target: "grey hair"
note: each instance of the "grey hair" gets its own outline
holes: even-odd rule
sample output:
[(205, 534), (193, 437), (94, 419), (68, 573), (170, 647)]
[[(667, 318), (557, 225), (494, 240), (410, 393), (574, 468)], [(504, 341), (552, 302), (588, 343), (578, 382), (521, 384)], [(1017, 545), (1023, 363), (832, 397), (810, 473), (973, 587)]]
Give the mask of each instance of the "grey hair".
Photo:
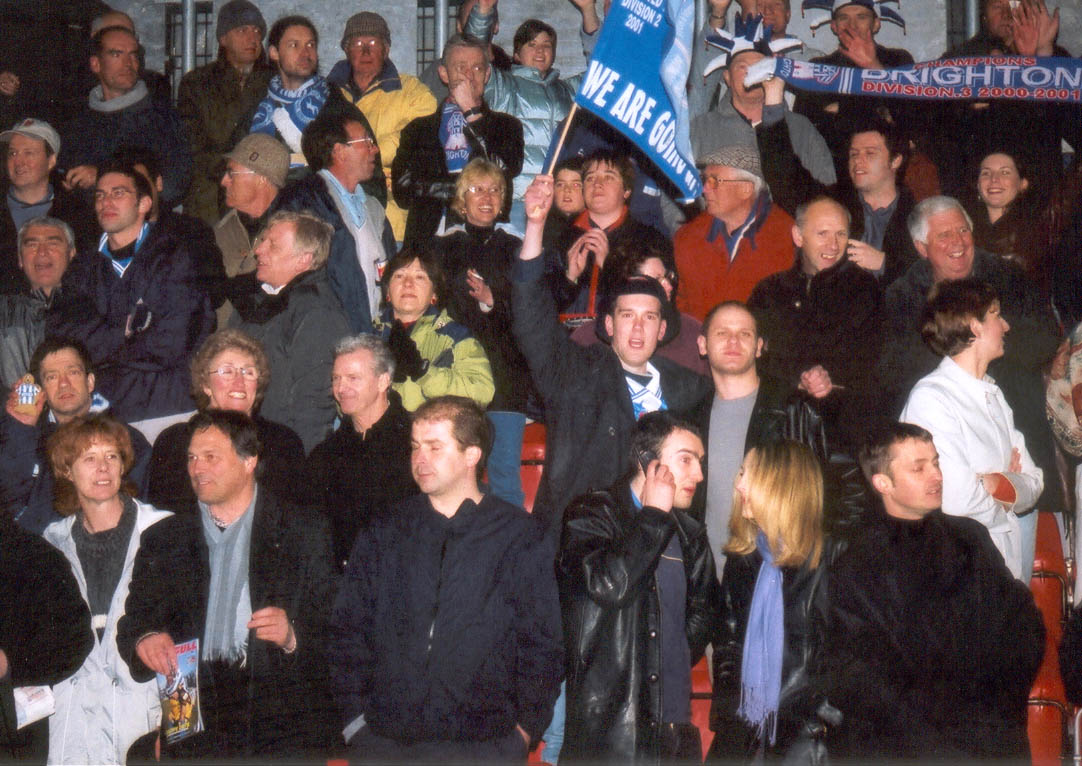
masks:
[(307, 252), (312, 253), (312, 261), (311, 270), (315, 270), (325, 265), (329, 257), (331, 240), (334, 230), (332, 226), (308, 211), (301, 212), (281, 210), (275, 213), (268, 219), (265, 226), (258, 236), (261, 240), (273, 226), (279, 223), (288, 223), (294, 226), (294, 253), (301, 254)]
[(928, 234), (928, 223), (930, 218), (935, 215), (952, 210), (957, 210), (962, 214), (971, 230), (973, 226), (972, 219), (958, 200), (952, 197), (940, 195), (927, 198), (916, 205), (908, 217), (907, 224), (910, 235), (914, 242), (926, 243)]
[(64, 221), (54, 217), (48, 216), (39, 216), (26, 221), (19, 229), (17, 237), (17, 250), (21, 252), (25, 235), (29, 228), (33, 226), (45, 226), (53, 228), (60, 229), (63, 233), (67, 242), (69, 250), (75, 249), (75, 243), (73, 231), (69, 224)]
[(394, 357), (382, 339), (375, 335), (364, 333), (356, 335), (346, 336), (338, 341), (334, 349), (335, 359), (341, 356), (363, 350), (367, 350), (371, 353), (373, 361), (373, 372), (378, 376), (387, 373), (393, 378), (395, 367)]
[(485, 62), (486, 71), (490, 68), (489, 53), (489, 46), (482, 41), (475, 37), (456, 33), (449, 38), (444, 47), (440, 60), (440, 64), (446, 69), (450, 51), (456, 48), (469, 48), (478, 50), (482, 55)]
[(763, 178), (754, 174), (749, 171), (738, 168), (730, 168), (743, 180), (750, 181), (753, 185), (754, 192), (757, 198), (765, 186), (765, 182)]

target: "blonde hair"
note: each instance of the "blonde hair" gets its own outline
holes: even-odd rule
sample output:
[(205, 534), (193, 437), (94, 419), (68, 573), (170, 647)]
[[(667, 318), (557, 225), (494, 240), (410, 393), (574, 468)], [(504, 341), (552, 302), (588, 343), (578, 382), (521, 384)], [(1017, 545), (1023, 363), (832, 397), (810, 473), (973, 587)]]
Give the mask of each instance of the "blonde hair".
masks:
[(460, 174), (456, 182), (454, 196), (450, 206), (455, 213), (465, 219), (465, 197), (468, 187), (473, 185), (480, 179), (491, 179), (498, 188), (498, 192), (500, 208), (497, 215), (503, 214), (506, 192), (506, 179), (502, 170), (499, 166), (492, 162), (483, 158), (475, 158), (469, 162)]
[(747, 505), (754, 509), (758, 522), (744, 518), (743, 511), (745, 500), (740, 494), (734, 493), (730, 523), (730, 539), (724, 550), (729, 553), (748, 554), (755, 550), (757, 534), (762, 530), (778, 566), (807, 566), (813, 569), (818, 566), (823, 546), (822, 520), (823, 500), (823, 479), (817, 459), (808, 447), (798, 442), (785, 440), (753, 448), (747, 455), (748, 487)]

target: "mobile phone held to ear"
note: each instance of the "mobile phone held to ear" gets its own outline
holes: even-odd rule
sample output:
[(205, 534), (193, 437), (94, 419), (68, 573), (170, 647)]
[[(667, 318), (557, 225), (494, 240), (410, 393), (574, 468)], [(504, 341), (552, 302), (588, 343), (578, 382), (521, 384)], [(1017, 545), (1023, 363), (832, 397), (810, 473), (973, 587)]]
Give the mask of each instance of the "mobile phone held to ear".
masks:
[(639, 464), (645, 476), (649, 466), (652, 462), (658, 460), (658, 455), (652, 450), (647, 449), (639, 452), (638, 458)]

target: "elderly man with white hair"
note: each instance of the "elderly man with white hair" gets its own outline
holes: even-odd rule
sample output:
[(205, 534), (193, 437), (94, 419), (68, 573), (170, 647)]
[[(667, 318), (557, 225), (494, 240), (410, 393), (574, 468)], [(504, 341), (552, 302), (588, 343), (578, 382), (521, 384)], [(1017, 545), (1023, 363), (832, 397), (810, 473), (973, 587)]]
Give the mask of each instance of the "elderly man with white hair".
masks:
[(678, 308), (701, 320), (718, 303), (729, 300), (746, 301), (755, 285), (767, 276), (787, 269), (793, 264), (792, 217), (773, 202), (764, 178), (758, 152), (754, 144), (721, 146), (701, 158), (705, 211), (677, 230), (673, 241), (675, 259), (682, 287), (677, 299)]

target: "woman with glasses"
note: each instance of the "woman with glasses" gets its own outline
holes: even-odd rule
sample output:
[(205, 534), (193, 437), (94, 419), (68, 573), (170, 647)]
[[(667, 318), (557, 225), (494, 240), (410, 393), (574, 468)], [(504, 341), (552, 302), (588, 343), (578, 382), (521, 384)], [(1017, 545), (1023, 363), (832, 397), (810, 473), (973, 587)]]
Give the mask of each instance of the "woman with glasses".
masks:
[[(250, 416), (256, 425), (262, 446), (260, 483), (276, 494), (287, 499), (304, 500), (304, 493), (296, 480), (296, 467), (303, 464), (305, 453), (299, 436), (291, 428), (258, 416), (258, 406), (270, 382), (269, 366), (266, 355), (260, 343), (239, 329), (223, 329), (209, 336), (193, 357), (191, 364), (192, 394), (200, 411), (208, 409), (236, 410)], [(198, 510), (187, 470), (187, 451), (190, 434), (188, 423), (178, 423), (164, 430), (155, 441), (150, 463), (148, 498), (156, 506), (179, 512)]]
[(513, 338), (511, 328), (511, 268), (522, 241), (497, 223), (506, 203), (506, 181), (499, 167), (485, 159), (475, 159), (468, 164), (457, 180), (452, 207), (465, 223), (453, 227), (434, 241), (448, 284), (447, 309), (452, 318), (466, 326), (481, 345), (491, 364), (496, 392), (487, 412), (494, 429), (494, 444), (488, 463), (489, 482), (495, 495), (520, 506), (524, 499), (519, 474), (522, 437), (526, 421), (527, 404), (534, 389), (526, 362)]

